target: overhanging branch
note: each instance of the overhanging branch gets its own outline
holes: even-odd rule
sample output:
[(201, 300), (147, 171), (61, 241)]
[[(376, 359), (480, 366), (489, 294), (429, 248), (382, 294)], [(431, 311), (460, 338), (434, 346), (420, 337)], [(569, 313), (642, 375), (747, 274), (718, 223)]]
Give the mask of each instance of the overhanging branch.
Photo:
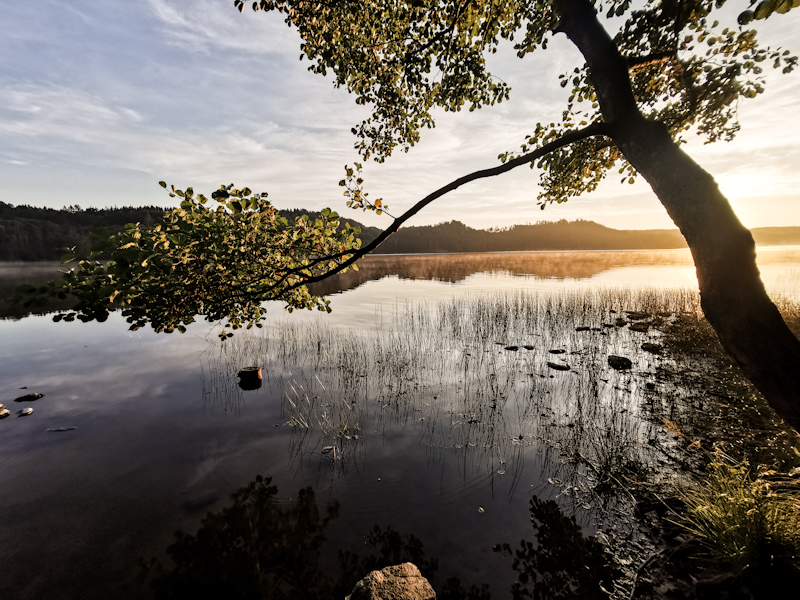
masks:
[[(527, 164), (563, 147), (583, 139), (599, 135), (609, 135), (610, 129), (606, 123), (596, 122), (582, 129), (570, 132), (551, 142), (535, 150), (495, 167), (474, 172), (459, 178), (433, 192), (418, 202), (395, 220), (369, 244), (357, 250), (319, 258), (314, 264), (348, 255), (352, 255), (349, 259), (324, 274), (308, 277), (283, 289), (286, 291), (323, 280), (349, 267), (362, 257), (374, 250), (399, 229), (406, 221), (432, 202), (463, 185), (476, 180), (500, 175), (520, 166)], [(285, 279), (258, 293), (262, 296), (271, 292), (280, 286)], [(310, 265), (306, 265), (301, 269), (307, 269)], [(294, 274), (300, 274), (299, 269)]]

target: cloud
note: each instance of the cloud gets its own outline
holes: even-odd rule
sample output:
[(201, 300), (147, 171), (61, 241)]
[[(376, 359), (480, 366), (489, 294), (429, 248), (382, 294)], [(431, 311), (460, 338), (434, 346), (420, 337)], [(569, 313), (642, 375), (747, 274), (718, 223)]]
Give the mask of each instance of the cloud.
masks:
[(171, 42), (192, 49), (206, 51), (216, 48), (224, 48), (246, 53), (267, 54), (272, 53), (283, 54), (292, 49), (291, 55), (299, 54), (299, 37), (296, 31), (290, 30), (278, 14), (254, 13), (249, 9), (242, 15), (235, 9), (232, 2), (221, 2), (217, 0), (146, 0), (152, 14), (161, 24), (161, 31)]

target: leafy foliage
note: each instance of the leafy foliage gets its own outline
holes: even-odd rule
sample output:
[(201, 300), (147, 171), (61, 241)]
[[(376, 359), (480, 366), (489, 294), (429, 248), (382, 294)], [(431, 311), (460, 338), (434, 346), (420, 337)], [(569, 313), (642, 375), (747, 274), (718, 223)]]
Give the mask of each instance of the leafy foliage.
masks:
[[(356, 95), (356, 103), (370, 106), (370, 115), (353, 129), (361, 156), (383, 162), (398, 147), (406, 151), (420, 139), (420, 130), (434, 126), (433, 109), (471, 110), (508, 99), (510, 87), (487, 71), (486, 56), (495, 53), (503, 40), (512, 43), (520, 59), (541, 48), (576, 14), (593, 21), (593, 8), (605, 16), (606, 25), (621, 24), (611, 43), (626, 62), (634, 99), (642, 116), (663, 123), (678, 144), (691, 129), (709, 142), (733, 139), (739, 128), (735, 113), (740, 99), (755, 97), (765, 89), (764, 63), (787, 74), (798, 65), (788, 50), (762, 48), (748, 22), (793, 9), (800, 0), (764, 0), (725, 26), (719, 20), (733, 19), (723, 0), (649, 0), (635, 5), (625, 0), (507, 0), (387, 0), (319, 2), (315, 0), (257, 0), (250, 5), (256, 11), (278, 11), (302, 38), (300, 59), (308, 58), (313, 73), (333, 75), (334, 85)], [(170, 212), (162, 225), (151, 228), (134, 225), (92, 249), (110, 251), (113, 259), (105, 266), (85, 260), (58, 283), (32, 295), (77, 295), (79, 319), (105, 318), (109, 301), (119, 305), (134, 328), (150, 322), (157, 331), (182, 330), (198, 313), (209, 320), (227, 319), (229, 327), (251, 326), (263, 316), (262, 300), (283, 299), (289, 308), (329, 308), (325, 300), (310, 295), (303, 284), (350, 267), (361, 254), (353, 230), (338, 231), (338, 214), (328, 211), (315, 221), (300, 218), (293, 225), (281, 220), (262, 195), (226, 187), (215, 194), (224, 203), (212, 211), (205, 206), (205, 198), (175, 189), (172, 193), (184, 197), (181, 208)], [(571, 90), (561, 120), (538, 125), (521, 145), (522, 157), (510, 152), (499, 156), (505, 164), (461, 177), (419, 201), (366, 247), (371, 251), (427, 203), (469, 181), (499, 174), (524, 163), (541, 169), (539, 206), (562, 201), (595, 189), (613, 168), (631, 184), (637, 175), (614, 141), (614, 122), (606, 122), (588, 66), (561, 76), (561, 87)], [(369, 201), (358, 162), (340, 182), (349, 206), (382, 214), (387, 208), (382, 199)], [(240, 12), (245, 0), (233, 0)]]
[[(402, 2), (346, 0), (337, 2), (311, 2), (303, 0), (261, 0), (251, 4), (254, 10), (281, 12), (288, 24), (295, 27), (303, 39), (300, 58), (311, 60), (310, 71), (324, 75), (330, 70), (335, 78), (335, 85), (356, 94), (356, 103), (374, 106), (372, 114), (352, 130), (359, 139), (356, 147), (365, 158), (373, 157), (382, 162), (397, 146), (406, 151), (418, 141), (420, 129), (435, 126), (431, 109), (438, 105), (448, 111), (459, 111), (465, 106), (473, 110), (508, 98), (508, 85), (494, 78), (486, 69), (485, 54), (496, 52), (500, 38), (511, 39), (525, 20), (536, 21), (544, 10), (552, 15), (549, 3), (542, 0), (532, 2), (484, 0), (447, 0), (440, 2), (421, 0)], [(242, 0), (233, 2), (241, 12), (246, 3)]]
[[(786, 74), (795, 69), (798, 59), (787, 50), (764, 48), (758, 44), (755, 30), (742, 27), (748, 21), (740, 17), (737, 24), (724, 25), (711, 16), (725, 6), (725, 0), (683, 2), (675, 0), (651, 0), (642, 9), (634, 10), (628, 1), (612, 0), (605, 16), (609, 19), (625, 16), (626, 20), (613, 40), (619, 51), (628, 61), (632, 89), (640, 109), (647, 118), (664, 123), (678, 144), (686, 140), (682, 135), (693, 128), (707, 143), (732, 140), (740, 128), (736, 115), (739, 99), (756, 97), (765, 90), (764, 64), (769, 63)], [(552, 202), (559, 203), (593, 190), (611, 169), (617, 168), (623, 182), (634, 183), (637, 174), (615, 145), (607, 140), (587, 138), (550, 154), (530, 166), (542, 169), (540, 184), (544, 190), (538, 196), (540, 208)], [(561, 121), (544, 125), (540, 123), (521, 146), (522, 153), (539, 147), (575, 128), (604, 120), (590, 77), (589, 69), (585, 66), (560, 76), (562, 87), (572, 89)], [(515, 153), (505, 153), (499, 157), (505, 161)]]
[[(171, 187), (170, 195), (183, 197), (180, 207), (165, 212), (162, 222), (150, 227), (130, 223), (120, 234), (98, 237), (92, 247), (92, 256), (106, 251), (110, 258), (105, 264), (85, 257), (76, 267), (45, 287), (20, 289), (25, 303), (35, 303), (44, 298), (74, 296), (78, 300), (74, 312), (57, 315), (53, 320), (106, 320), (109, 310), (119, 307), (134, 331), (148, 323), (157, 331), (181, 331), (199, 315), (210, 321), (227, 320), (226, 327), (233, 329), (258, 323), (265, 313), (262, 301), (274, 299), (285, 301), (289, 311), (299, 308), (329, 311), (328, 301), (310, 294), (305, 285), (306, 280), (338, 268), (360, 245), (359, 230), (346, 225), (341, 229), (338, 215), (329, 209), (324, 209), (313, 223), (305, 214), (290, 224), (266, 199), (266, 194), (255, 194), (247, 188), (239, 190), (225, 185), (211, 195), (217, 202), (195, 194), (191, 188), (184, 191)], [(73, 249), (61, 259), (67, 263), (78, 258)]]

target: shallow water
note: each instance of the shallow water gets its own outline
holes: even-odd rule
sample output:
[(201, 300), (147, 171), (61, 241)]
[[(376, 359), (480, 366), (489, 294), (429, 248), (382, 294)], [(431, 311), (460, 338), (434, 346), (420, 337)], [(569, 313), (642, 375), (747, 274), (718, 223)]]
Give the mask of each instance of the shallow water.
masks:
[[(373, 354), (349, 353), (359, 359), (351, 370), (315, 357), (306, 340), (294, 356), (256, 336), (238, 338), (221, 353), (215, 330), (205, 323), (193, 324), (185, 335), (156, 335), (146, 329), (131, 333), (117, 314), (104, 323), (53, 323), (47, 315), (0, 321), (0, 401), (16, 412), (15, 397), (35, 391), (46, 396), (32, 403), (33, 415), (0, 420), (0, 596), (14, 598), (138, 598), (148, 593), (138, 579), (140, 557), (157, 559), (170, 570), (173, 564), (165, 553), (178, 529), (195, 534), (204, 515), (231, 506), (230, 495), (260, 475), (272, 478), (277, 521), (291, 521), (301, 489), (312, 486), (319, 509), (338, 502), (338, 516), (315, 528), (326, 536), (315, 577), (337, 576), (339, 550), (369, 554), (365, 540), (374, 524), (420, 539), (427, 557), (439, 559), (434, 581), (438, 589), (452, 576), (467, 584), (489, 584), (494, 598), (506, 598), (516, 577), (508, 558), (493, 550), (494, 545), (535, 539), (528, 505), (533, 495), (554, 500), (577, 519), (586, 535), (594, 531), (599, 508), (553, 484), (588, 476), (569, 467), (561, 453), (571, 443), (591, 453), (594, 438), (574, 435), (578, 416), (618, 415), (626, 402), (634, 413), (639, 386), (660, 358), (642, 355), (633, 369), (639, 378), (621, 373), (604, 374), (606, 392), (595, 393), (592, 415), (582, 402), (594, 379), (590, 358), (599, 353), (629, 353), (646, 337), (657, 341), (657, 330), (636, 336), (624, 329), (576, 334), (574, 325), (600, 326), (612, 316), (603, 305), (604, 315), (586, 312), (552, 330), (542, 323), (514, 328), (508, 336), (479, 340), (474, 353), (487, 357), (479, 364), (447, 336), (431, 328), (434, 344), (419, 368), (397, 367), (392, 376), (381, 376)], [(321, 321), (341, 339), (373, 339), (392, 330), (416, 300), (436, 301), (524, 290), (544, 296), (593, 290), (691, 287), (696, 280), (687, 250), (655, 252), (547, 253), (442, 257), (377, 257), (353, 278), (336, 283), (347, 291), (331, 297), (332, 314), (284, 313), (276, 305), (266, 329), (301, 339)], [(767, 286), (774, 294), (800, 294), (800, 248), (760, 248), (759, 263)], [(262, 361), (266, 375), (262, 389), (246, 392), (236, 387), (235, 370), (253, 360)], [(572, 352), (573, 371), (557, 372), (545, 367), (551, 348)], [(613, 424), (634, 437), (652, 434), (635, 418)], [(286, 424), (298, 416), (310, 421), (311, 429)], [(533, 346), (534, 350), (505, 351), (509, 344)], [(384, 338), (383, 349), (403, 345)], [(491, 415), (493, 403), (504, 411), (501, 417)], [(350, 439), (336, 435), (346, 423)], [(18, 266), (1, 272), (19, 277)], [(313, 564), (307, 547), (303, 560)], [(467, 365), (463, 374), (453, 365)]]

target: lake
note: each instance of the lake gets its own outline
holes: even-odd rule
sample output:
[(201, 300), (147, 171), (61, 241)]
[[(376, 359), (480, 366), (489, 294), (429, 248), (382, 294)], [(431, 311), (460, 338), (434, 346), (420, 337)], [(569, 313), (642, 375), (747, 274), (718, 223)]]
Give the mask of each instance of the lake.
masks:
[[(317, 597), (346, 587), (383, 559), (422, 564), (442, 597), (465, 597), (467, 587), (487, 585), (492, 598), (507, 598), (519, 574), (501, 545), (535, 540), (530, 501), (543, 512), (556, 505), (587, 535), (624, 525), (625, 498), (600, 499), (592, 490), (606, 461), (646, 459), (630, 446), (664, 435), (650, 424), (642, 407), (658, 384), (655, 375), (664, 357), (638, 350), (642, 343), (659, 344), (659, 324), (677, 312), (696, 309), (694, 268), (687, 250), (668, 251), (521, 253), (366, 257), (360, 269), (322, 282), (312, 292), (330, 295), (332, 314), (284, 312), (276, 302), (262, 331), (241, 333), (222, 346), (209, 323), (195, 323), (183, 335), (133, 331), (114, 313), (106, 323), (53, 323), (51, 317), (4, 306), (0, 326), (0, 400), (13, 414), (0, 422), (0, 593), (3, 598), (141, 598), (149, 595), (148, 580), (165, 597), (285, 597)], [(760, 247), (759, 267), (772, 295), (800, 296), (800, 247)], [(55, 265), (0, 264), (0, 298), (21, 281), (45, 281)], [(637, 309), (654, 307), (671, 302), (669, 310), (638, 332), (630, 329)], [(264, 369), (261, 388), (243, 391), (237, 384), (236, 372), (254, 364)], [(632, 357), (632, 370), (615, 371), (604, 361), (608, 354)], [(13, 398), (30, 393), (45, 394), (40, 400), (18, 404)], [(34, 414), (17, 418), (16, 410), (31, 406)]]

